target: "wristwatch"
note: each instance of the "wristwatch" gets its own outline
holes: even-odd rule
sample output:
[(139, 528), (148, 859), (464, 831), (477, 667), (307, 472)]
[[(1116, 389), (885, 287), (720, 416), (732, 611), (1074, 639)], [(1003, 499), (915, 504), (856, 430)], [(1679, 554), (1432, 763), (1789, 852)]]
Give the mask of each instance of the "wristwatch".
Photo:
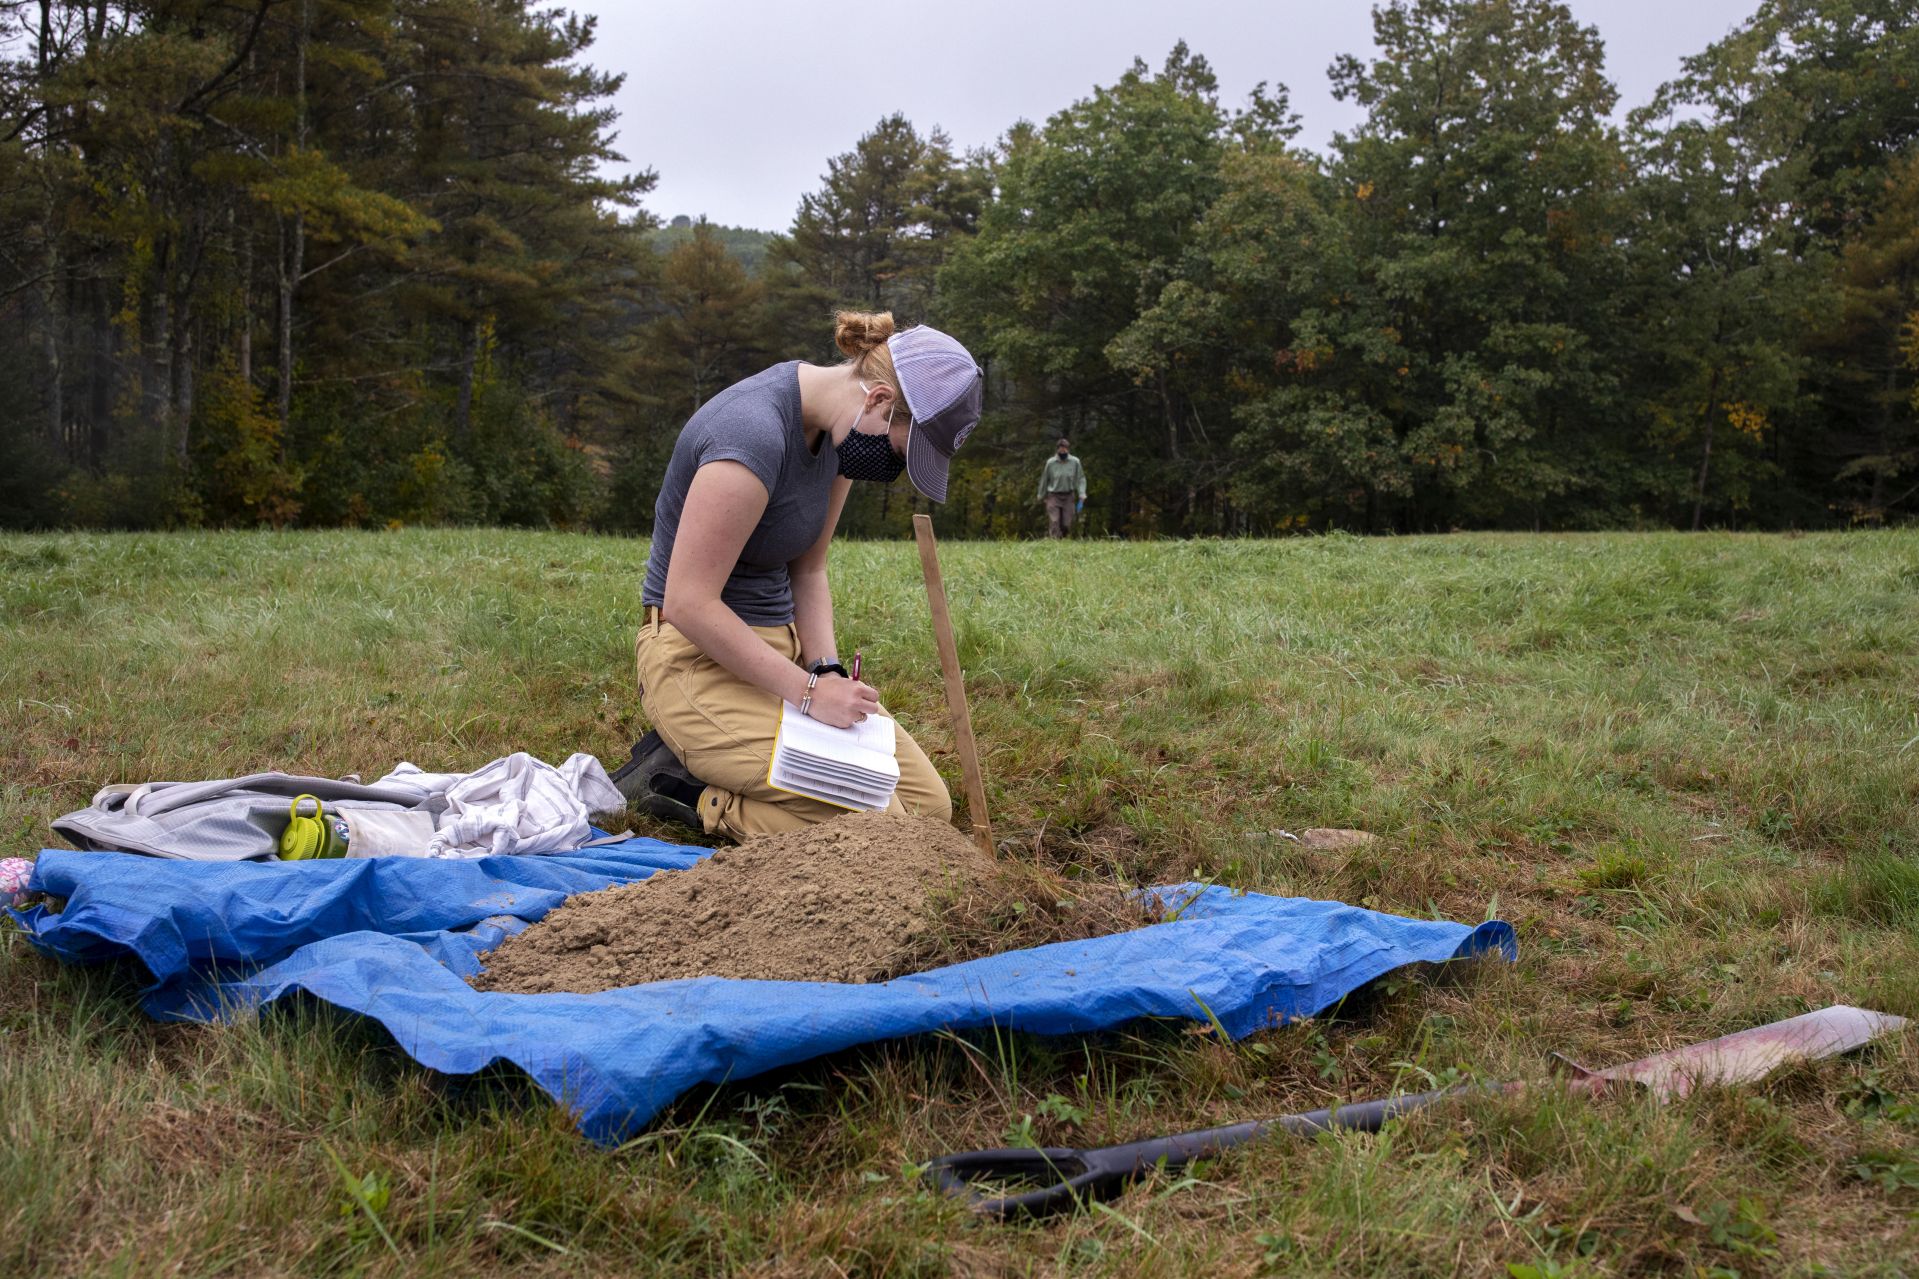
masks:
[(848, 671), (836, 658), (824, 658), (815, 660), (811, 665), (806, 668), (810, 674), (816, 677), (830, 673), (850, 678)]

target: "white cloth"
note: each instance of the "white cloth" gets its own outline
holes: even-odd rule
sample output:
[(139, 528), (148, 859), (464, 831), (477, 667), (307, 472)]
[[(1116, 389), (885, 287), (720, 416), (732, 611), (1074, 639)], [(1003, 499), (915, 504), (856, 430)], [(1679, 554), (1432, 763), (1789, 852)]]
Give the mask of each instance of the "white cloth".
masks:
[(447, 807), (427, 848), (428, 857), (455, 858), (569, 851), (593, 838), (589, 814), (624, 809), (625, 801), (596, 757), (576, 752), (557, 768), (522, 751), (492, 762), (472, 773), (428, 773), (404, 761), (377, 785), (416, 788), (424, 794), (444, 794)]

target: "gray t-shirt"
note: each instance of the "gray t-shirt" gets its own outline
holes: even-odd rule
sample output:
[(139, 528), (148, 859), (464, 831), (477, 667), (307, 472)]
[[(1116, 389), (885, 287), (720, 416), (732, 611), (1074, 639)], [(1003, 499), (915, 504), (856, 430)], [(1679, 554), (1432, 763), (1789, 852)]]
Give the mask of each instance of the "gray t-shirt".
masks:
[(726, 388), (698, 409), (678, 436), (656, 503), (652, 544), (643, 586), (643, 605), (663, 607), (667, 570), (687, 492), (699, 467), (726, 459), (744, 464), (765, 486), (770, 500), (722, 591), (720, 598), (750, 626), (777, 626), (794, 621), (794, 605), (787, 565), (817, 542), (825, 522), (832, 482), (837, 472), (837, 454), (829, 436), (815, 455), (807, 450), (801, 414), (797, 361), (785, 362)]

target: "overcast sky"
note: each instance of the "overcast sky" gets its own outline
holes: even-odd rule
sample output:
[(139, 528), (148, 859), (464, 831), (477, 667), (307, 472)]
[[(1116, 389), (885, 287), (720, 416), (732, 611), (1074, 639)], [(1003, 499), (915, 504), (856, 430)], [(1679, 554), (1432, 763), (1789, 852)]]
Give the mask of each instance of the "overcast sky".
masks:
[[(859, 5), (800, 4), (789, 0), (574, 0), (574, 7), (600, 14), (598, 42), (588, 56), (596, 66), (628, 75), (618, 97), (617, 147), (636, 168), (654, 168), (660, 181), (645, 206), (664, 220), (680, 213), (768, 230), (786, 229), (804, 192), (817, 189), (828, 157), (846, 151), (884, 115), (900, 110), (922, 130), (942, 125), (960, 149), (991, 144), (1021, 117), (1039, 121), (1123, 73), (1137, 54), (1156, 69), (1180, 38), (1213, 64), (1224, 104), (1237, 107), (1260, 80), (1285, 82), (1303, 119), (1302, 142), (1317, 149), (1359, 119), (1353, 106), (1332, 99), (1325, 70), (1338, 53), (1371, 51), (1370, 5), (1364, 0), (985, 0), (940, 4), (894, 0)], [(1600, 29), (1623, 111), (1646, 101), (1686, 56), (1722, 36), (1757, 7), (1757, 0), (1569, 0), (1576, 17)]]

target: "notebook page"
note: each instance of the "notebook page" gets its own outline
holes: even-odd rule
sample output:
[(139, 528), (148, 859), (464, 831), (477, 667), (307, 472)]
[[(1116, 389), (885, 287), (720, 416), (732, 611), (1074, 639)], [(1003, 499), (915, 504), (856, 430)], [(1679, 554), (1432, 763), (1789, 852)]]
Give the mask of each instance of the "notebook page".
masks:
[(768, 785), (850, 809), (885, 808), (899, 780), (895, 725), (889, 717), (873, 716), (850, 728), (836, 728), (803, 715), (794, 704), (783, 704), (780, 730), (769, 765)]
[[(816, 756), (843, 759), (870, 768), (870, 763), (855, 752), (870, 751), (894, 760), (896, 748), (895, 723), (890, 717), (873, 715), (849, 728), (839, 728), (826, 724), (800, 712), (793, 703), (783, 703), (779, 746)], [(890, 772), (897, 777), (896, 760)]]

